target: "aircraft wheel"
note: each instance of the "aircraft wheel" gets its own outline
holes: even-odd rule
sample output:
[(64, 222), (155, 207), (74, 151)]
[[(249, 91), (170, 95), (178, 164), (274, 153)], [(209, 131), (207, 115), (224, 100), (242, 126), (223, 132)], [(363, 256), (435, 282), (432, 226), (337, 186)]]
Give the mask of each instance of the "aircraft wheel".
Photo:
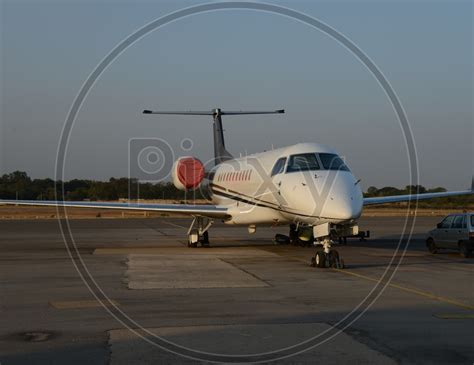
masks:
[(197, 247), (197, 245), (199, 241), (199, 233), (197, 229), (193, 229), (188, 236), (188, 247)]
[(344, 267), (344, 263), (342, 259), (340, 257), (338, 251), (334, 250), (330, 252), (330, 265), (332, 268), (343, 269)]
[(204, 232), (200, 239), (200, 242), (203, 247), (209, 247), (209, 235), (207, 230), (206, 232)]
[(288, 236), (281, 234), (276, 234), (274, 240), (274, 244), (277, 245), (285, 245), (290, 243), (290, 239)]
[(293, 245), (297, 245), (298, 243), (298, 233), (296, 229), (296, 225), (294, 224), (290, 224), (289, 236), (290, 240), (290, 244)]
[(326, 266), (326, 254), (323, 252), (325, 251), (317, 251), (314, 257), (315, 266), (319, 268), (325, 268)]

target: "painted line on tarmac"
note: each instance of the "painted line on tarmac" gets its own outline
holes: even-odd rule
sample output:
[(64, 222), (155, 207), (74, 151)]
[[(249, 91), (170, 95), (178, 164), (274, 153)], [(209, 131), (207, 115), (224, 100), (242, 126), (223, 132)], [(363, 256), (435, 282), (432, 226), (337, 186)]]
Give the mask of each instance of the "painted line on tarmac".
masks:
[(374, 257), (390, 258), (394, 257), (398, 258), (402, 257), (411, 258), (425, 257), (430, 255), (429, 254), (421, 253), (414, 253), (402, 254), (404, 253), (394, 255), (389, 253), (385, 253), (379, 252), (381, 253), (366, 253), (362, 255)]
[[(474, 306), (449, 298), (444, 297), (436, 295), (432, 293), (423, 291), (418, 289), (406, 287), (398, 284), (393, 283), (389, 283), (388, 286), (394, 288), (431, 299), (439, 301), (444, 303), (453, 305), (461, 308), (470, 310), (474, 310)], [(346, 269), (332, 269), (335, 271), (374, 282), (379, 282), (379, 279), (364, 275), (353, 272)]]
[(455, 314), (434, 314), (433, 316), (440, 319), (474, 319), (474, 313), (467, 313), (465, 314), (461, 313), (457, 313)]
[(450, 263), (460, 264), (464, 264), (467, 262), (453, 260), (448, 258), (443, 258), (433, 257), (433, 260), (428, 261), (434, 264), (439, 267), (443, 269), (445, 269), (449, 268), (449, 269), (454, 271), (463, 272), (474, 273), (474, 270), (469, 268), (470, 267), (456, 267), (452, 266), (452, 265), (448, 267), (447, 264)]
[[(450, 304), (461, 308), (470, 310), (474, 310), (474, 306), (458, 301), (453, 299), (435, 295), (435, 294), (418, 289), (406, 287), (398, 284), (393, 283), (389, 283), (388, 286), (394, 288), (424, 297), (442, 302), (446, 304)], [(336, 269), (334, 268), (331, 270), (341, 273), (349, 275), (373, 282), (379, 282), (379, 278), (375, 278), (344, 269)], [(299, 258), (291, 257), (296, 260), (307, 264), (308, 262)]]
[(404, 266), (399, 266), (401, 267), (397, 268), (397, 272), (423, 272), (431, 274), (435, 273), (438, 274), (444, 274), (445, 271), (437, 270), (430, 268), (414, 267)]

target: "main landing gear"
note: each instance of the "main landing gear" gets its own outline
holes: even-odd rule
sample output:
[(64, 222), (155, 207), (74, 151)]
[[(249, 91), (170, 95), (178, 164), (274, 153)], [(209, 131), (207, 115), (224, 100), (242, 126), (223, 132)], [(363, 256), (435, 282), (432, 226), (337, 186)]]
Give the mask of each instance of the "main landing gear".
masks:
[(209, 240), (208, 229), (210, 228), (214, 221), (208, 218), (197, 216), (193, 220), (190, 227), (187, 232), (188, 238), (188, 247), (197, 247), (199, 243), (204, 247), (209, 247)]
[(339, 253), (335, 250), (331, 250), (332, 241), (330, 238), (326, 238), (322, 241), (318, 241), (317, 245), (322, 245), (324, 250), (317, 250), (315, 255), (311, 259), (311, 266), (321, 268), (331, 268), (344, 269), (344, 261), (340, 258)]

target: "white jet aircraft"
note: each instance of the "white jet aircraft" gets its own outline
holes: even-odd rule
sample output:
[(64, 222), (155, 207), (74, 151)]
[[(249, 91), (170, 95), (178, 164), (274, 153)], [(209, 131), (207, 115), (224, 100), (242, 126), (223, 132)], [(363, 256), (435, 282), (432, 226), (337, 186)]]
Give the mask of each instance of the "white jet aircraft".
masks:
[(209, 245), (208, 231), (215, 219), (231, 224), (248, 226), (249, 233), (254, 233), (258, 225), (290, 225), (290, 237), (309, 235), (316, 245), (321, 245), (323, 249), (317, 251), (313, 259), (314, 267), (343, 267), (337, 251), (330, 249), (334, 239), (358, 234), (357, 220), (361, 215), (363, 207), (369, 205), (474, 194), (474, 178), (471, 190), (461, 191), (364, 198), (359, 183), (334, 149), (317, 143), (302, 143), (286, 147), (238, 158), (234, 158), (225, 148), (222, 124), (222, 115), (275, 114), (284, 113), (284, 110), (268, 111), (225, 111), (214, 109), (209, 111), (168, 112), (144, 110), (143, 114), (198, 115), (209, 115), (213, 116), (214, 146), (214, 165), (207, 173), (201, 161), (193, 157), (180, 157), (173, 165), (172, 176), (174, 184), (180, 190), (200, 190), (208, 192), (211, 205), (119, 203), (72, 201), (40, 201), (0, 200), (3, 204), (73, 207), (152, 211), (184, 214), (194, 217), (188, 233), (188, 247), (196, 247), (198, 243)]

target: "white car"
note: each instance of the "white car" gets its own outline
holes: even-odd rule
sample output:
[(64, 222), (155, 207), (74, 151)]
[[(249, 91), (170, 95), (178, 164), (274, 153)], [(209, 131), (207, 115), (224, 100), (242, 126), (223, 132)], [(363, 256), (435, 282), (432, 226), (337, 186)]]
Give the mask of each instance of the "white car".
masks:
[(432, 230), (429, 232), (426, 240), (426, 244), (430, 252), (434, 254), (438, 252), (439, 249), (458, 249), (462, 257), (469, 257), (474, 249), (474, 213), (463, 213), (461, 214), (451, 214), (444, 218), (441, 222), (437, 224), (437, 228)]

